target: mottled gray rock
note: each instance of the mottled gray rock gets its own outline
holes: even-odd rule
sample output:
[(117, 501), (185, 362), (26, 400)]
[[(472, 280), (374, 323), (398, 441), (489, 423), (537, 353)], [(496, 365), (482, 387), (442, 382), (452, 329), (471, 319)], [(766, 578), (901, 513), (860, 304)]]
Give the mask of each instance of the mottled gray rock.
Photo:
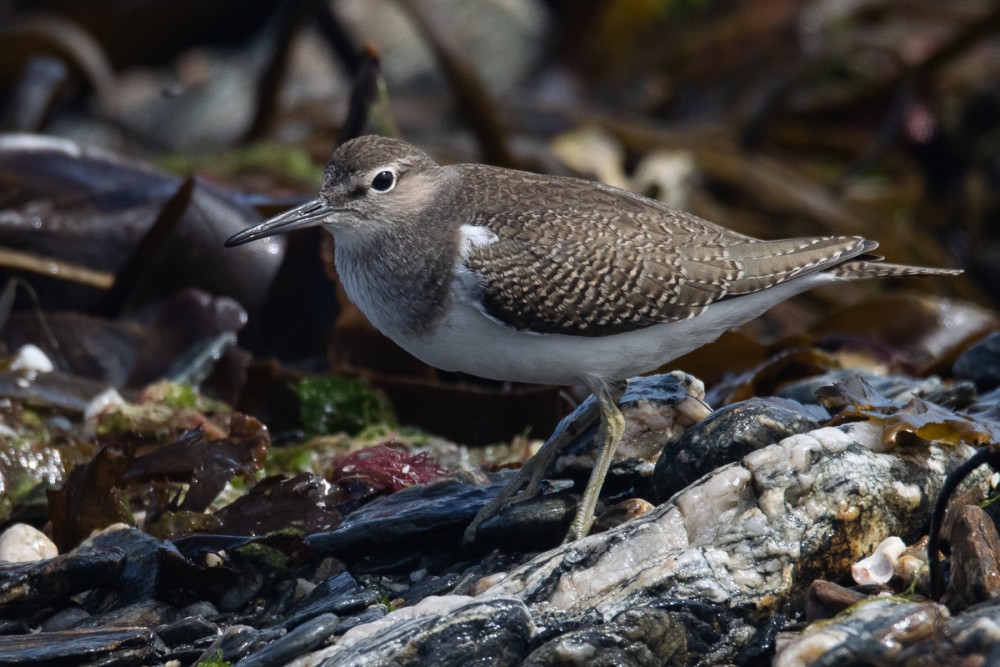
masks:
[(628, 665), (638, 667), (682, 666), (688, 664), (687, 638), (688, 629), (668, 611), (651, 607), (643, 607), (626, 611), (606, 624), (588, 626), (581, 629), (564, 633), (547, 642), (531, 653), (521, 667), (553, 667), (566, 665), (570, 656), (576, 657), (568, 661), (574, 664), (601, 665)]
[(677, 492), (704, 475), (723, 465), (739, 460), (751, 452), (773, 444), (789, 436), (818, 428), (818, 421), (807, 414), (801, 405), (789, 400), (753, 398), (720, 409), (667, 443), (656, 464), (652, 482), (655, 502), (664, 502)]
[[(776, 632), (786, 624), (783, 613), (804, 610), (809, 587), (815, 578), (843, 579), (853, 564), (891, 534), (911, 541), (921, 534), (944, 476), (968, 456), (971, 448), (925, 446), (893, 447), (884, 443), (879, 423), (859, 422), (790, 436), (715, 471), (675, 495), (671, 501), (626, 524), (541, 554), (497, 579), (475, 599), (457, 597), (431, 598), (349, 631), (337, 645), (301, 659), (295, 665), (419, 664), (419, 656), (434, 656), (435, 664), (518, 664), (555, 665), (568, 656), (592, 664), (667, 664), (677, 660), (744, 663), (770, 652)], [(469, 636), (483, 636), (489, 649), (463, 642)]]
[(849, 567), (891, 534), (915, 539), (922, 531), (946, 471), (958, 465), (969, 453), (969, 447), (920, 447), (887, 449), (877, 424), (863, 422), (792, 436), (706, 476), (642, 518), (539, 555), (484, 592), (481, 597), (518, 596), (532, 608), (574, 615), (592, 613), (607, 621), (627, 609), (664, 600), (710, 602), (730, 609), (734, 617), (728, 653), (715, 658), (732, 660), (755, 634), (758, 625), (789, 604), (801, 607), (810, 582), (818, 577), (839, 578), (849, 571)]
[(996, 601), (972, 609), (952, 619), (946, 607), (932, 602), (908, 602), (897, 598), (879, 597), (861, 603), (837, 619), (812, 626), (780, 643), (778, 653), (773, 663), (775, 667), (838, 667), (842, 665), (897, 665), (908, 664), (939, 665), (978, 664), (995, 665), (1000, 658), (1000, 602)]
[(412, 608), (404, 607), (378, 621), (354, 628), (340, 639), (336, 645), (301, 658), (290, 664), (299, 667), (366, 667), (372, 665), (383, 667), (397, 667), (433, 664), (442, 667), (509, 666), (520, 665), (530, 650), (530, 644), (537, 631), (523, 602), (515, 598), (495, 597), (484, 601), (460, 596), (428, 597)]

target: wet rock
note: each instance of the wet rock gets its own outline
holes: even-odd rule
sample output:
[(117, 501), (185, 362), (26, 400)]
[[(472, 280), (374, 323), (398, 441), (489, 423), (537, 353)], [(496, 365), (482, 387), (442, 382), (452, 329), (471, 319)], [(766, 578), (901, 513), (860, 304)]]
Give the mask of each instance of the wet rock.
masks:
[(476, 546), (485, 549), (501, 547), (505, 549), (527, 551), (535, 551), (554, 547), (562, 543), (569, 525), (575, 515), (579, 501), (579, 496), (563, 493), (548, 495), (543, 495), (511, 505), (502, 512), (488, 519), (478, 526), (476, 534)]
[(413, 606), (430, 595), (439, 596), (450, 592), (463, 577), (458, 573), (454, 572), (439, 576), (428, 576), (415, 583), (399, 596), (407, 606)]
[(369, 603), (367, 599), (360, 601), (357, 597), (359, 593), (363, 592), (355, 579), (348, 572), (342, 572), (317, 585), (306, 597), (302, 599), (289, 610), (287, 617), (282, 624), (284, 628), (291, 628), (320, 615), (327, 613), (346, 615), (364, 608), (370, 604), (378, 601), (377, 597)]
[(280, 629), (274, 629), (258, 630), (248, 625), (233, 625), (202, 652), (196, 662), (220, 658), (231, 663), (235, 663), (245, 657), (250, 655), (284, 635), (284, 631)]
[(924, 396), (941, 390), (943, 386), (940, 379), (934, 377), (923, 379), (900, 375), (881, 375), (858, 369), (841, 369), (814, 376), (804, 380), (786, 385), (776, 392), (775, 396), (794, 400), (804, 404), (817, 404), (817, 393), (820, 388), (842, 382), (854, 377), (860, 377), (877, 392), (892, 401), (903, 402), (915, 396)]
[(185, 645), (191, 645), (200, 640), (210, 637), (214, 639), (219, 633), (218, 625), (200, 617), (187, 617), (166, 625), (156, 627), (156, 633), (167, 646), (174, 647)]
[(863, 600), (867, 597), (864, 593), (822, 579), (818, 579), (813, 581), (809, 588), (806, 603), (806, 618), (811, 621), (833, 617), (849, 607)]
[(47, 619), (40, 625), (43, 632), (56, 632), (69, 629), (76, 626), (77, 624), (90, 617), (90, 613), (79, 607), (73, 607), (65, 608), (57, 612)]
[(11, 665), (46, 665), (99, 664), (108, 665), (149, 663), (153, 657), (163, 649), (152, 630), (145, 628), (123, 628), (119, 629), (77, 630), (0, 637), (0, 664)]
[(644, 515), (653, 509), (654, 505), (640, 498), (632, 498), (616, 504), (599, 513), (594, 522), (593, 530), (599, 532), (607, 530)]
[[(958, 616), (948, 621), (945, 626), (944, 633), (952, 643), (956, 653), (962, 656), (972, 656), (980, 658), (965, 664), (977, 664), (995, 665), (1000, 663), (1000, 602), (995, 599), (970, 608)], [(932, 651), (933, 647), (928, 640), (923, 646), (917, 646), (916, 650)], [(938, 638), (932, 636), (931, 641)]]
[(956, 665), (993, 664), (1000, 655), (1000, 625), (997, 621), (1000, 605), (994, 602), (950, 619), (947, 607), (930, 602), (909, 602), (894, 598), (879, 597), (855, 606), (846, 616), (838, 617), (835, 622), (826, 622), (812, 626), (781, 644), (773, 664), (777, 667), (860, 665), (918, 664), (935, 665)]
[(946, 602), (951, 611), (960, 611), (980, 602), (1000, 598), (1000, 536), (994, 523), (984, 510), (976, 505), (966, 505), (958, 509), (950, 532), (951, 552), (950, 564), (951, 574), (947, 589)]
[(263, 649), (237, 662), (238, 667), (266, 667), (285, 663), (320, 646), (333, 636), (334, 631), (338, 624), (338, 617), (333, 614), (323, 614), (304, 623)]
[(47, 560), (24, 564), (0, 566), (0, 617), (15, 618), (26, 616), (45, 607), (54, 601), (97, 588), (108, 588), (116, 585), (125, 566), (126, 556), (121, 550), (112, 549), (107, 551), (86, 550), (74, 552)]
[(152, 599), (156, 592), (159, 579), (159, 551), (163, 548), (172, 548), (146, 533), (130, 527), (118, 527), (106, 529), (83, 544), (78, 550), (95, 549), (101, 551), (118, 550), (125, 554), (125, 566), (114, 586), (90, 593), (84, 600), (83, 606), (93, 613), (130, 605)]
[(24, 621), (16, 620), (0, 619), (0, 635), (25, 635), (31, 633), (32, 629)]
[(53, 542), (43, 533), (32, 526), (18, 522), (6, 529), (0, 537), (0, 561), (11, 562), (32, 562), (52, 558), (58, 555), (58, 550)]
[(245, 563), (237, 563), (238, 570), (237, 581), (226, 589), (219, 598), (218, 605), (220, 611), (229, 612), (242, 610), (256, 598), (265, 585), (265, 575), (257, 568)]
[(600, 617), (611, 618), (624, 610), (666, 599), (711, 602), (728, 611), (731, 630), (725, 653), (713, 659), (732, 661), (757, 632), (763, 618), (771, 618), (780, 606), (803, 598), (810, 582), (819, 577), (840, 578), (852, 564), (890, 534), (912, 539), (923, 531), (943, 478), (941, 471), (955, 468), (970, 454), (967, 447), (884, 448), (879, 426), (868, 423), (855, 423), (796, 435), (752, 453), (702, 479), (641, 518), (537, 556), (481, 594), (480, 598), (517, 596), (530, 605), (577, 615), (593, 609)]
[(576, 664), (607, 665), (633, 665), (637, 667), (680, 666), (689, 664), (687, 648), (687, 630), (668, 611), (649, 607), (644, 607), (623, 612), (606, 624), (592, 626), (563, 634), (547, 642), (531, 653), (523, 663), (521, 667), (554, 667), (567, 664), (568, 656), (574, 656)]
[(184, 617), (199, 617), (209, 619), (218, 615), (218, 609), (211, 603), (205, 600), (201, 600), (188, 605), (180, 610), (180, 615)]
[(90, 616), (74, 625), (74, 629), (96, 629), (118, 627), (144, 627), (153, 628), (174, 622), (178, 615), (175, 609), (168, 605), (155, 601), (145, 601)]
[(430, 484), (406, 488), (392, 495), (378, 498), (346, 517), (342, 525), (335, 530), (311, 535), (305, 541), (320, 554), (332, 554), (345, 561), (357, 572), (380, 567), (402, 568), (406, 563), (413, 563), (426, 553), (456, 549), (463, 531), (476, 514), (503, 486), (503, 480), (483, 485), (466, 476), (454, 476)]
[(665, 502), (675, 493), (712, 470), (740, 459), (751, 452), (775, 443), (789, 436), (818, 428), (818, 422), (792, 403), (762, 398), (754, 398), (719, 409), (666, 444), (657, 462), (653, 478), (654, 499), (658, 502)]
[(989, 391), (1000, 386), (1000, 332), (995, 332), (973, 345), (960, 355), (953, 365), (952, 370), (956, 377), (965, 379), (972, 380), (980, 391)]
[(523, 602), (515, 598), (498, 597), (490, 600), (479, 600), (458, 596), (428, 597), (417, 606), (400, 608), (379, 621), (356, 627), (346, 634), (333, 646), (303, 657), (293, 663), (297, 667), (310, 667), (322, 664), (326, 667), (377, 665), (395, 667), (424, 665), (432, 655), (435, 664), (446, 665), (491, 664), (501, 667), (519, 665), (528, 653), (531, 641), (537, 631)]
[(343, 634), (354, 628), (383, 618), (388, 612), (388, 608), (382, 604), (378, 604), (370, 607), (359, 613), (341, 620), (335, 630), (335, 634)]

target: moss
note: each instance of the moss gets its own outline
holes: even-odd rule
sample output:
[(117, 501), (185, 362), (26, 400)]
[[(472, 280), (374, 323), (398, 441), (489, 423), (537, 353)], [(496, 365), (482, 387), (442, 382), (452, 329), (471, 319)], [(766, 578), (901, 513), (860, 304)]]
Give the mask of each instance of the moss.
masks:
[(388, 400), (365, 382), (340, 376), (327, 375), (304, 379), (294, 388), (300, 400), (300, 419), (306, 432), (311, 435), (331, 434), (345, 432), (354, 435), (373, 425), (395, 424), (395, 418)]
[(232, 663), (224, 658), (221, 649), (213, 655), (199, 662), (198, 663), (198, 667), (230, 667)]

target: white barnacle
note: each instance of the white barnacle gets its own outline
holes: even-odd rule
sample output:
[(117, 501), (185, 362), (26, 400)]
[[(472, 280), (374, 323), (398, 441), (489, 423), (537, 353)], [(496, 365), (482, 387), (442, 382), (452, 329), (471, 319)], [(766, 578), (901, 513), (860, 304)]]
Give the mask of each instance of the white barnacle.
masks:
[(891, 536), (879, 544), (872, 555), (853, 564), (851, 570), (854, 581), (860, 585), (877, 584), (883, 584), (890, 581), (895, 572), (896, 564), (906, 547), (904, 543), (899, 537)]

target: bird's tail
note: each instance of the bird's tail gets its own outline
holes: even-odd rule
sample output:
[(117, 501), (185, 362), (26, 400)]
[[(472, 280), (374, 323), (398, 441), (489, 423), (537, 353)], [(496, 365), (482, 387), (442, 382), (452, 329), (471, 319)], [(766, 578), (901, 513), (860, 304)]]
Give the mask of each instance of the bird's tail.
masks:
[(849, 261), (834, 267), (829, 270), (831, 274), (848, 279), (859, 279), (927, 276), (951, 276), (963, 274), (963, 269), (951, 269), (922, 267), (894, 264), (881, 262), (882, 257), (874, 255), (865, 255), (859, 258)]

